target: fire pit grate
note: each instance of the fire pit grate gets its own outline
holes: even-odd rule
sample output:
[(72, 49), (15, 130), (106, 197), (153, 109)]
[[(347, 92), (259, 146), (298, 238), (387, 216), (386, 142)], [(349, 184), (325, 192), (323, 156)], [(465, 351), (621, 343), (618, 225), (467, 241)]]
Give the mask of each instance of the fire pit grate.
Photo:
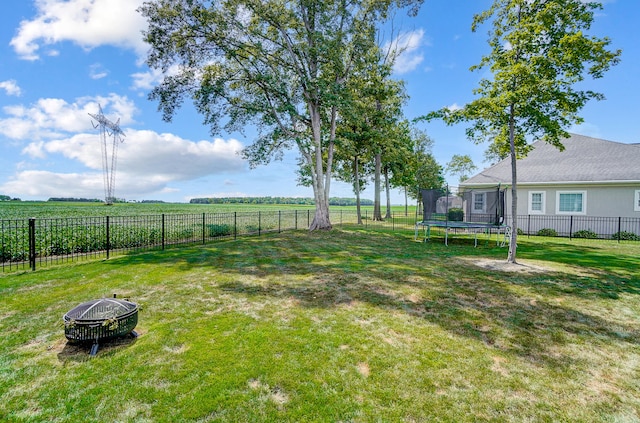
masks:
[(79, 343), (92, 343), (90, 354), (95, 355), (99, 347), (99, 342), (130, 334), (137, 336), (134, 330), (138, 320), (138, 307), (135, 303), (125, 300), (116, 299), (114, 294), (114, 298), (106, 298), (89, 301), (78, 305), (63, 316), (66, 337), (69, 341)]

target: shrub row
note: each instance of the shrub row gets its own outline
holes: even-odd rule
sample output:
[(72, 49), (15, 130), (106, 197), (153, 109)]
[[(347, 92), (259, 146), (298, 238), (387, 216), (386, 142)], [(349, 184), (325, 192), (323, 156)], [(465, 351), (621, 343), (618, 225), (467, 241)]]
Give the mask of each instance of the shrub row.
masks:
[[(621, 231), (611, 235), (611, 239), (616, 240), (627, 240), (636, 241), (640, 240), (640, 236), (634, 233), (625, 231)], [(572, 237), (576, 238), (591, 239), (595, 239), (599, 238), (598, 234), (591, 230), (580, 230), (573, 233)], [(555, 237), (559, 236), (556, 230), (551, 228), (544, 228), (539, 230), (536, 234), (538, 236)], [(517, 233), (522, 234), (522, 232), (519, 228)]]

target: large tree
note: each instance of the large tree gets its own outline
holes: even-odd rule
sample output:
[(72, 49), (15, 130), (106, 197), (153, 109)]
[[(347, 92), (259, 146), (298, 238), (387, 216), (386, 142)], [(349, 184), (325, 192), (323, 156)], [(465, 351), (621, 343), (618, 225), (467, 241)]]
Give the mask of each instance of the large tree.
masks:
[(576, 85), (587, 77), (600, 78), (610, 67), (618, 62), (621, 51), (609, 51), (610, 39), (587, 35), (594, 18), (594, 12), (602, 7), (598, 2), (579, 0), (495, 0), (487, 11), (474, 16), (472, 30), (476, 31), (480, 24), (490, 21), (492, 28), (489, 33), (490, 52), (472, 70), (488, 68), (492, 77), (482, 79), (474, 92), (478, 97), (460, 110), (444, 109), (431, 115), (442, 117), (449, 123), (472, 121), (473, 125), (467, 129), (467, 136), (476, 143), (490, 140), (493, 144), (490, 148), (492, 155), (510, 157), (512, 170), (511, 193), (511, 222), (512, 232), (507, 262), (516, 263), (517, 233), (517, 175), (516, 160), (527, 153), (533, 140), (543, 140), (562, 150), (562, 139), (568, 137), (568, 128), (583, 121), (578, 113), (590, 99), (604, 99), (603, 94), (583, 89), (584, 84)]
[(165, 120), (170, 120), (185, 98), (190, 97), (214, 135), (221, 130), (240, 131), (247, 125), (257, 125), (258, 137), (243, 153), (253, 166), (266, 163), (282, 155), (283, 149), (297, 147), (304, 166), (309, 170), (314, 194), (316, 211), (310, 229), (331, 229), (328, 203), (332, 173), (337, 120), (346, 105), (344, 91), (353, 70), (362, 56), (361, 52), (368, 51), (375, 42), (375, 25), (385, 18), (393, 6), (419, 5), (419, 1), (407, 0), (329, 0), (325, 1), (307, 0), (150, 0), (138, 10), (148, 19), (149, 26), (143, 35), (151, 48), (147, 60), (149, 67), (164, 71), (164, 80), (150, 93), (150, 98), (158, 101)]

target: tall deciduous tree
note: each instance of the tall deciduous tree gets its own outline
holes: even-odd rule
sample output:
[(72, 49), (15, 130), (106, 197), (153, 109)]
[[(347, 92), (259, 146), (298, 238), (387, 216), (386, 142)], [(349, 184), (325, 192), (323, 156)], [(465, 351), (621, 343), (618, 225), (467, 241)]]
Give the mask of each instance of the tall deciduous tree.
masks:
[(577, 114), (590, 99), (600, 100), (604, 98), (602, 94), (593, 91), (576, 88), (576, 84), (586, 77), (599, 78), (613, 65), (619, 61), (620, 51), (609, 51), (610, 39), (587, 35), (594, 18), (594, 11), (602, 8), (601, 3), (581, 0), (494, 0), (492, 6), (486, 11), (474, 17), (472, 30), (476, 31), (479, 25), (489, 21), (492, 26), (489, 36), (490, 51), (473, 70), (488, 67), (492, 75), (489, 79), (483, 78), (474, 93), (479, 96), (460, 110), (443, 109), (429, 117), (442, 117), (449, 123), (472, 121), (474, 125), (467, 129), (468, 138), (476, 142), (492, 141), (491, 151), (494, 156), (510, 156), (512, 169), (511, 198), (511, 222), (512, 232), (507, 262), (516, 263), (517, 233), (517, 158), (525, 156), (530, 148), (530, 142), (536, 139), (543, 140), (562, 150), (562, 139), (568, 137), (567, 128), (584, 120)]
[(150, 98), (158, 101), (165, 120), (170, 120), (186, 96), (190, 97), (212, 132), (242, 130), (246, 125), (255, 124), (259, 132), (256, 141), (244, 150), (244, 155), (253, 166), (266, 163), (282, 155), (283, 149), (296, 147), (311, 178), (316, 210), (310, 229), (331, 229), (328, 203), (332, 173), (337, 120), (345, 104), (344, 90), (353, 70), (363, 51), (368, 51), (374, 41), (374, 26), (383, 19), (394, 6), (417, 6), (420, 0), (325, 0), (222, 0), (213, 2), (202, 0), (149, 0), (139, 10), (148, 20), (149, 26), (144, 35), (151, 48), (147, 60), (148, 66), (165, 72), (163, 81), (151, 91)]

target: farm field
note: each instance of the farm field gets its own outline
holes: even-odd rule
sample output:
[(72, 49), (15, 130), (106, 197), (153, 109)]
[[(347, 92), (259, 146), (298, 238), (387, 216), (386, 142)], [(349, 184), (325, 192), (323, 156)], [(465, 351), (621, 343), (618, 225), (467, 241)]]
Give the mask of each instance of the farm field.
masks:
[[(117, 203), (108, 207), (101, 203), (35, 202), (24, 201), (20, 202), (0, 202), (0, 220), (7, 219), (44, 218), (83, 217), (116, 216), (124, 216), (170, 214), (191, 214), (265, 211), (313, 210), (313, 206), (268, 204), (213, 204), (209, 205), (203, 204), (177, 203)], [(333, 206), (330, 211), (335, 212), (343, 211), (355, 212), (356, 208), (348, 206)], [(405, 214), (405, 206), (393, 206), (392, 212)], [(373, 207), (362, 207), (363, 216), (367, 211), (371, 215)], [(415, 204), (409, 207), (409, 214), (415, 214)]]
[[(524, 421), (640, 421), (640, 245), (546, 238), (522, 239), (519, 244), (520, 267), (502, 267), (507, 251), (492, 244), (475, 248), (468, 237), (455, 237), (447, 248), (440, 242), (414, 243), (412, 232), (346, 227), (327, 232), (288, 231), (206, 245), (127, 254), (113, 259), (0, 276), (0, 421), (240, 422), (383, 421), (519, 422)], [(140, 303), (139, 337), (104, 344), (95, 357), (89, 358), (87, 349), (65, 342), (61, 315), (83, 301), (114, 295)]]

